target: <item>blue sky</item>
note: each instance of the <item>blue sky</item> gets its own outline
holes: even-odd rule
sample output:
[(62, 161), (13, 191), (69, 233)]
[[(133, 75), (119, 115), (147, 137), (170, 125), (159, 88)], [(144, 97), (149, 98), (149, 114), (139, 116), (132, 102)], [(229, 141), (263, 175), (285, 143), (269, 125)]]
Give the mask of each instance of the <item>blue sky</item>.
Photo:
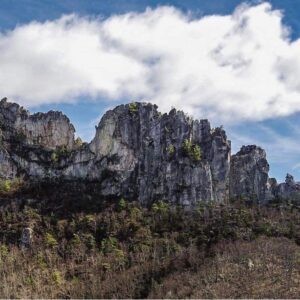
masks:
[[(22, 77), (23, 72), (33, 76), (31, 80), (41, 86), (37, 78), (32, 75), (37, 68), (42, 75), (45, 84), (57, 86), (57, 91), (53, 90), (43, 94), (44, 87), (35, 91), (36, 86), (20, 87), (24, 81), (18, 81), (16, 86), (6, 80), (1, 87), (5, 94), (27, 106), (33, 111), (60, 110), (67, 114), (76, 128), (77, 134), (87, 140), (91, 139), (94, 133), (94, 128), (105, 110), (123, 102), (142, 99), (153, 94), (154, 100), (164, 110), (169, 109), (165, 99), (175, 99), (170, 105), (176, 106), (185, 101), (180, 101), (181, 94), (176, 95), (164, 86), (157, 87), (157, 82), (150, 89), (159, 90), (159, 95), (148, 91), (148, 82), (140, 81), (136, 82), (136, 74), (148, 74), (149, 70), (139, 61), (158, 58), (139, 53), (150, 45), (148, 40), (139, 39), (131, 41), (130, 30), (145, 24), (144, 34), (152, 37), (152, 32), (146, 25), (170, 18), (176, 28), (168, 29), (174, 37), (179, 31), (185, 29), (190, 20), (200, 20), (206, 16), (219, 15), (223, 16), (232, 15), (235, 10), (243, 1), (231, 0), (137, 1), (69, 0), (0, 0), (0, 49), (8, 48), (10, 52), (0, 55), (0, 66), (8, 64), (15, 73), (4, 75), (12, 80)], [(265, 33), (261, 38), (268, 42), (259, 46), (267, 50), (260, 54), (249, 54), (248, 47), (242, 54), (254, 61), (265, 57), (266, 62), (272, 54), (283, 59), (278, 66), (280, 76), (285, 85), (282, 89), (270, 94), (263, 92), (274, 89), (274, 78), (264, 77), (256, 79), (255, 71), (259, 75), (264, 71), (256, 67), (250, 70), (255, 74), (249, 79), (254, 82), (253, 86), (244, 85), (246, 90), (257, 89), (257, 93), (246, 93), (244, 106), (239, 106), (234, 97), (228, 92), (233, 101), (227, 99), (227, 93), (217, 91), (228, 91), (232, 81), (228, 78), (228, 85), (222, 85), (227, 75), (217, 71), (203, 81), (196, 80), (194, 85), (199, 85), (199, 91), (207, 83), (212, 85), (213, 94), (207, 91), (192, 93), (194, 76), (198, 74), (195, 70), (188, 74), (189, 59), (186, 66), (180, 65), (174, 72), (179, 74), (176, 78), (166, 76), (161, 78), (166, 84), (192, 78), (182, 89), (190, 89), (190, 93), (182, 94), (187, 97), (186, 110), (183, 104), (179, 107), (198, 117), (211, 119), (214, 126), (223, 124), (233, 145), (233, 153), (244, 144), (256, 143), (266, 149), (271, 168), (270, 175), (282, 181), (288, 171), (300, 180), (300, 115), (297, 102), (298, 90), (297, 72), (298, 72), (296, 57), (298, 53), (297, 43), (300, 33), (300, 0), (275, 0), (267, 2), (273, 7), (249, 12), (240, 12), (233, 25), (226, 19), (209, 19), (216, 31), (228, 26), (232, 36), (232, 45), (237, 39), (246, 40), (252, 38), (257, 45), (262, 41), (252, 35), (257, 33), (254, 23), (263, 22), (259, 25)], [(136, 62), (134, 55), (124, 58), (124, 49), (116, 59), (125, 70), (132, 67), (123, 77), (116, 78), (114, 74), (103, 76), (102, 81), (107, 80), (107, 85), (95, 84), (95, 75), (87, 72), (92, 79), (83, 86), (77, 85), (60, 86), (60, 81), (72, 79), (80, 81), (72, 72), (80, 69), (80, 64), (70, 64), (66, 73), (59, 74), (61, 80), (56, 82), (53, 78), (57, 73), (45, 66), (54, 58), (44, 53), (37, 62), (35, 55), (31, 56), (30, 48), (32, 44), (33, 53), (49, 42), (44, 39), (31, 38), (37, 30), (42, 35), (49, 35), (50, 46), (60, 45), (51, 42), (62, 29), (72, 38), (75, 31), (77, 38), (81, 32), (95, 34), (97, 27), (104, 25), (118, 42), (127, 43), (130, 39), (130, 46), (139, 58)], [(217, 61), (222, 60), (224, 55), (230, 58), (231, 68), (246, 62), (237, 54), (237, 50), (222, 41), (220, 47), (228, 52), (213, 52)], [(185, 63), (186, 57), (181, 48), (181, 44), (170, 40), (172, 47), (169, 51), (157, 54), (159, 58), (168, 55), (177, 55)], [(195, 26), (189, 40), (184, 40), (184, 34), (176, 36), (177, 40), (182, 38), (182, 44), (190, 42), (192, 46), (198, 47), (194, 32), (209, 25), (202, 23)], [(126, 23), (122, 17), (118, 17), (117, 21), (107, 24), (104, 20), (136, 11), (137, 17)], [(283, 22), (280, 28), (289, 28), (289, 32), (283, 41), (276, 26), (279, 19)], [(73, 55), (66, 38), (59, 55)], [(63, 15), (77, 14), (71, 20), (59, 21)], [(282, 52), (273, 54), (273, 50), (268, 48), (269, 40), (274, 49), (282, 47)], [(221, 94), (222, 104), (208, 100)], [(249, 28), (243, 32), (243, 18), (249, 20)], [(270, 10), (283, 12), (281, 17), (272, 15)], [(263, 1), (247, 1), (252, 6), (260, 5)], [(211, 42), (207, 36), (212, 34), (203, 32), (203, 41)], [(156, 10), (162, 6), (172, 7), (176, 10)], [(195, 94), (205, 99), (198, 106)], [(19, 36), (16, 28), (21, 28), (25, 43)], [(122, 81), (120, 88), (123, 92), (117, 93), (115, 85)], [(36, 68), (28, 71), (31, 58)], [(259, 101), (260, 93), (262, 98), (269, 97), (264, 104)], [(159, 70), (159, 74), (164, 74), (165, 68), (164, 63)], [(133, 78), (125, 88), (126, 76)], [(121, 38), (118, 28), (125, 23)], [(223, 76), (218, 83), (214, 84), (214, 78), (219, 76)], [(236, 94), (244, 98), (243, 91), (237, 89)], [(270, 63), (264, 67), (268, 71), (273, 70)], [(83, 57), (82, 64), (87, 64), (82, 53), (74, 53)], [(107, 73), (110, 69), (109, 64), (102, 67)], [(152, 7), (152, 12), (144, 14), (147, 7)], [(24, 52), (29, 54), (24, 56), (19, 45), (24, 45)], [(11, 89), (20, 90), (19, 94), (12, 94)], [(163, 33), (164, 26), (162, 21), (158, 25)], [(201, 71), (210, 72), (209, 64)], [(274, 110), (267, 105), (274, 100)], [(186, 77), (181, 76), (180, 70), (186, 71)], [(252, 101), (257, 101), (256, 106), (250, 108)], [(39, 22), (37, 26), (28, 26), (33, 22)], [(140, 93), (131, 91), (142, 88)], [(279, 94), (286, 90), (287, 96)], [(75, 46), (80, 47), (81, 39)], [(221, 62), (223, 67), (228, 60)], [(159, 51), (154, 47), (151, 52)], [(239, 25), (239, 30), (232, 32)], [(164, 44), (156, 46), (164, 48)], [(91, 47), (90, 53), (95, 53)], [(114, 48), (112, 52), (120, 51)], [(178, 16), (179, 11), (183, 16)], [(28, 36), (28, 42), (24, 39)]]

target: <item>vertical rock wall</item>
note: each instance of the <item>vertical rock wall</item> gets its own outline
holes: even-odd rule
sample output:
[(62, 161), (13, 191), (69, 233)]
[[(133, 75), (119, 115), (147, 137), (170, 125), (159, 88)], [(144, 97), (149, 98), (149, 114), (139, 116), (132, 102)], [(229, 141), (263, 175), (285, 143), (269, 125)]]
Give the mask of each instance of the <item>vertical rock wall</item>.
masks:
[(14, 103), (8, 103), (5, 97), (0, 103), (0, 125), (2, 130), (3, 138), (7, 140), (14, 140), (31, 145), (37, 145), (45, 148), (54, 149), (57, 147), (64, 147), (69, 150), (74, 149), (74, 135), (75, 131), (74, 127), (70, 122), (68, 118), (60, 112), (51, 111), (47, 113), (38, 113), (31, 115), (25, 109)]
[(240, 151), (231, 157), (230, 178), (230, 194), (231, 198), (242, 198), (246, 199), (257, 200), (260, 202), (264, 202), (269, 196), (269, 189), (270, 189), (268, 184), (269, 180), (268, 174), (269, 170), (269, 165), (266, 159), (266, 154), (264, 150), (254, 145), (247, 146), (243, 146)]
[(231, 146), (222, 128), (211, 128), (208, 120), (195, 120), (180, 111), (173, 109), (167, 114), (162, 114), (157, 110), (157, 106), (147, 103), (134, 103), (118, 106), (104, 115), (96, 129), (96, 134), (91, 143), (78, 146), (74, 140), (75, 129), (67, 117), (60, 112), (37, 113), (33, 115), (18, 105), (3, 99), (0, 103), (0, 179), (22, 177), (37, 181), (52, 178), (63, 181), (67, 180), (97, 182), (99, 189), (99, 196), (115, 198), (124, 197), (140, 201), (144, 206), (158, 200), (162, 200), (191, 207), (202, 201), (226, 202), (231, 198), (242, 198), (256, 200), (263, 203), (278, 197), (300, 199), (300, 185), (288, 176), (286, 182), (278, 185), (276, 180), (268, 177), (269, 167), (264, 150), (256, 146), (243, 146), (239, 152), (231, 156)]
[[(173, 203), (179, 203), (185, 205), (192, 205), (199, 201), (207, 200), (226, 201), (228, 197), (226, 190), (229, 169), (230, 145), (223, 130), (217, 130), (212, 134), (208, 120), (193, 120), (182, 112), (174, 109), (168, 114), (160, 115), (155, 105), (137, 103), (133, 105), (122, 105), (106, 113), (98, 126), (95, 138), (90, 144), (90, 148), (98, 159), (102, 158), (110, 163), (102, 164), (103, 169), (108, 170), (115, 180), (120, 180), (119, 184), (121, 192), (130, 191), (143, 203), (156, 200), (167, 200)], [(199, 146), (201, 150), (201, 157), (197, 158), (192, 152)], [(191, 146), (191, 154), (184, 152), (184, 142)], [(115, 192), (116, 185), (111, 186), (111, 193)], [(103, 188), (109, 195), (109, 189)]]

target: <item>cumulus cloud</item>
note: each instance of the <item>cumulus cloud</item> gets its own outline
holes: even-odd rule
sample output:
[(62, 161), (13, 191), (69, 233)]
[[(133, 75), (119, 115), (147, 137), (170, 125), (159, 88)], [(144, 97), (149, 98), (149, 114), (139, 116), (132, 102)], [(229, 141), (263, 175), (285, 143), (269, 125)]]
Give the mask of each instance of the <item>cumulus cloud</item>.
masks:
[(288, 115), (300, 110), (300, 40), (293, 41), (289, 40), (289, 31), (282, 23), (282, 12), (273, 9), (269, 3), (263, 3), (255, 6), (241, 5), (231, 15), (223, 16), (213, 15), (195, 19), (191, 14), (185, 14), (173, 7), (159, 7), (155, 9), (148, 9), (142, 13), (130, 13), (112, 16), (106, 19), (85, 18), (74, 15), (64, 16), (57, 20), (42, 23), (34, 22), (20, 26), (11, 31), (0, 34), (0, 90), (2, 94), (30, 106), (46, 103), (59, 102), (70, 102), (80, 96), (111, 100), (129, 99), (134, 100), (145, 100), (157, 103), (164, 110), (168, 110), (172, 106), (183, 109), (198, 117), (206, 117), (225, 121), (254, 120), (261, 120), (272, 117)]

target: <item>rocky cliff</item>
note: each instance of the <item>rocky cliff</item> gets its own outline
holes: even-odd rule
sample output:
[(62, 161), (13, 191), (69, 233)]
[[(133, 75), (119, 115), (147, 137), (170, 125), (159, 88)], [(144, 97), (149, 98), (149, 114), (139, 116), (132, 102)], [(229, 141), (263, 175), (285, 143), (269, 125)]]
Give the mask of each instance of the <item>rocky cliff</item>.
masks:
[[(122, 194), (129, 191), (140, 199), (144, 204), (150, 200), (165, 200), (186, 205), (202, 200), (210, 199), (218, 201), (225, 201), (228, 197), (227, 190), (230, 153), (230, 144), (227, 140), (225, 132), (221, 129), (217, 129), (212, 132), (208, 120), (193, 120), (182, 112), (174, 109), (168, 114), (161, 115), (153, 104), (138, 104), (122, 105), (113, 110), (106, 113), (98, 126), (95, 137), (89, 146), (90, 151), (94, 154), (93, 160), (99, 164), (96, 174), (92, 172), (94, 178), (99, 178), (99, 170), (104, 170), (105, 174), (102, 178), (102, 191), (107, 194), (116, 193)], [(113, 187), (110, 186), (113, 181)]]
[(269, 178), (268, 174), (269, 170), (269, 165), (266, 159), (266, 155), (265, 151), (261, 148), (257, 146), (253, 145), (243, 146), (240, 151), (231, 157), (230, 178), (230, 192), (231, 198), (235, 198), (242, 197), (246, 199), (254, 200), (258, 200), (260, 202), (264, 202), (272, 199), (272, 192), (269, 183)]
[(97, 182), (99, 196), (114, 198), (124, 197), (137, 200), (146, 205), (158, 200), (165, 200), (175, 204), (181, 204), (185, 206), (194, 206), (197, 202), (212, 200), (225, 203), (230, 198), (246, 197), (264, 202), (278, 196), (287, 197), (291, 189), (298, 192), (298, 187), (288, 188), (289, 182), (279, 185), (267, 176), (269, 168), (265, 151), (256, 146), (245, 146), (235, 155), (231, 156), (231, 146), (222, 128), (211, 128), (208, 120), (194, 120), (180, 111), (173, 109), (167, 114), (161, 114), (155, 105), (144, 103), (134, 103), (119, 106), (105, 114), (96, 129), (95, 138), (88, 144), (78, 145), (74, 139), (75, 129), (67, 117), (60, 112), (54, 112), (31, 114), (18, 105), (3, 99), (0, 103), (1, 146), (0, 151), (0, 176), (3, 180), (21, 177), (28, 181), (40, 181), (52, 179), (67, 181)]
[(290, 200), (299, 202), (300, 200), (300, 183), (295, 181), (292, 175), (288, 174), (287, 173), (285, 183), (281, 183), (273, 187), (273, 193), (276, 198), (283, 199), (288, 199)]
[(60, 112), (51, 111), (47, 113), (37, 113), (32, 115), (22, 107), (15, 103), (8, 103), (6, 97), (0, 101), (0, 122), (2, 135), (5, 140), (12, 140), (17, 139), (21, 140), (28, 145), (36, 145), (50, 149), (54, 149), (57, 147), (64, 147), (69, 150), (73, 149), (74, 145), (74, 135), (75, 131), (74, 127), (70, 122), (68, 118)]

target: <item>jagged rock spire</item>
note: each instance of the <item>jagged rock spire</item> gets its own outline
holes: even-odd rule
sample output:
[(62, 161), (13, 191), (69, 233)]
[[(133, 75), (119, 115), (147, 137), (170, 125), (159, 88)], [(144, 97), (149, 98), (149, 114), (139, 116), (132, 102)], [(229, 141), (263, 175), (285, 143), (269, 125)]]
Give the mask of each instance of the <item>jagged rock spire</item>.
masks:
[(264, 150), (255, 145), (243, 146), (237, 154), (231, 156), (231, 145), (223, 128), (211, 128), (207, 119), (196, 120), (173, 108), (169, 114), (162, 114), (157, 110), (157, 106), (149, 103), (133, 103), (118, 106), (114, 109), (107, 111), (96, 128), (96, 135), (90, 144), (75, 145), (74, 136), (75, 129), (67, 117), (60, 112), (37, 113), (32, 115), (17, 104), (1, 100), (0, 105), (1, 145), (0, 150), (0, 178), (11, 178), (22, 176), (29, 180), (48, 180), (49, 177), (64, 180), (96, 182), (99, 189), (99, 196), (113, 198), (123, 197), (139, 201), (144, 205), (150, 205), (153, 201), (162, 200), (191, 207), (202, 201), (211, 201), (226, 202), (231, 198), (242, 197), (264, 202), (280, 195), (285, 197), (290, 195), (291, 191), (300, 195), (300, 187), (294, 181), (290, 174), (285, 183), (277, 185), (276, 181), (268, 177), (269, 167)]

